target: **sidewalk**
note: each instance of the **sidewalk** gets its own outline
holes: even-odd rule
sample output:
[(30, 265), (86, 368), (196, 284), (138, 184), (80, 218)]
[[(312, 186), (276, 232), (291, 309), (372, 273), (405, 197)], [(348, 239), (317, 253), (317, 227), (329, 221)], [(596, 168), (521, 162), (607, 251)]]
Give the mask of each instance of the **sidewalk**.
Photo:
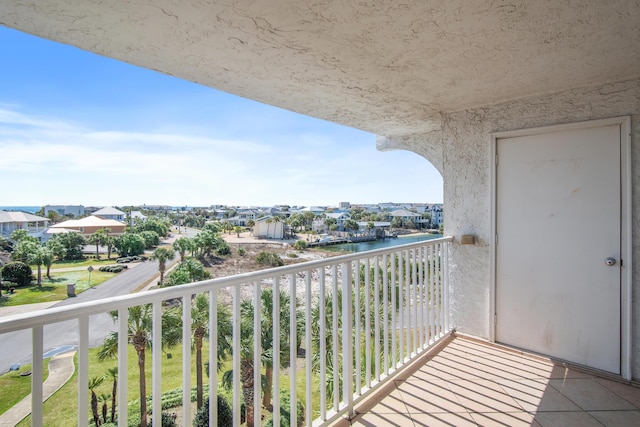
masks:
[[(57, 355), (52, 357), (49, 362), (49, 373), (47, 378), (43, 384), (43, 403), (57, 391), (71, 378), (75, 370), (74, 360), (75, 351)], [(31, 413), (31, 393), (0, 416), (0, 427), (13, 427)]]
[(46, 309), (56, 304), (61, 301), (50, 301), (46, 302), (29, 304), (20, 305), (16, 306), (0, 307), (0, 317), (1, 317), (29, 312)]

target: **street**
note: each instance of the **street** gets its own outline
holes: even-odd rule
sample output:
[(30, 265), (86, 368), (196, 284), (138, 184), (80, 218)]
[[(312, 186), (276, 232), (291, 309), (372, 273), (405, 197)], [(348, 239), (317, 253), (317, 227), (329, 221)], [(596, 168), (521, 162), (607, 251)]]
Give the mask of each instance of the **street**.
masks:
[[(101, 284), (79, 294), (75, 297), (66, 299), (52, 306), (57, 307), (127, 294), (133, 291), (146, 282), (158, 273), (158, 262), (146, 261), (140, 265), (122, 272)], [(0, 335), (0, 348), (6, 349), (0, 353), (0, 373), (8, 371), (11, 365), (17, 363), (31, 363), (31, 330), (23, 330)], [(45, 353), (63, 346), (78, 346), (78, 323), (74, 319), (45, 326), (44, 331), (44, 349)], [(110, 332), (115, 330), (115, 326), (109, 314), (105, 313), (100, 315), (92, 316), (89, 323), (89, 347), (95, 347), (101, 345), (105, 338)], [(167, 269), (180, 259), (177, 255), (172, 262), (167, 263)]]

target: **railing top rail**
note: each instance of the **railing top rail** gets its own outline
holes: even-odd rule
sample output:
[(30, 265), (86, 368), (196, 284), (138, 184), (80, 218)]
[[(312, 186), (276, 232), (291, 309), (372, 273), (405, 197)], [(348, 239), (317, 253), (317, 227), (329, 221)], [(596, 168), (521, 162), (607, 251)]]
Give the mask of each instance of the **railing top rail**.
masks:
[(374, 250), (343, 255), (247, 273), (213, 279), (167, 288), (157, 289), (134, 294), (113, 297), (61, 307), (52, 308), (0, 318), (0, 334), (73, 319), (149, 303), (196, 294), (212, 290), (235, 286), (298, 272), (311, 270), (385, 254), (389, 254), (420, 247), (434, 245), (438, 243), (449, 242), (453, 240), (452, 236), (439, 238)]

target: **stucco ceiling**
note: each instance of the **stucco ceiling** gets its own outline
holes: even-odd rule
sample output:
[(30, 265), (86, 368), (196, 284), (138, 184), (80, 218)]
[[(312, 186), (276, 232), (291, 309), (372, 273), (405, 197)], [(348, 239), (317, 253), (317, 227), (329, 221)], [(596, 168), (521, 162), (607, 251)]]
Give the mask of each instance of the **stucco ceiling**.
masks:
[(640, 76), (640, 1), (542, 0), (501, 1), (479, 0), (416, 1), (242, 0), (11, 0), (0, 2), (0, 24), (273, 105), (386, 136), (404, 135), (428, 131), (438, 126), (440, 113), (458, 110), (575, 87)]

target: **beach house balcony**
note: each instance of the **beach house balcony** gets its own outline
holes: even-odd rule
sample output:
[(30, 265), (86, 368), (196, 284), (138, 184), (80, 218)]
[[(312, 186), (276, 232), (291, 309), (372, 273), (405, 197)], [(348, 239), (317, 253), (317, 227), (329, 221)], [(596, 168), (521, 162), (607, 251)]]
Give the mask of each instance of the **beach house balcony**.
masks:
[[(148, 315), (149, 326), (145, 333), (149, 350), (145, 358), (152, 371), (147, 376), (150, 415), (162, 413), (166, 365), (180, 365), (182, 390), (202, 389), (209, 398), (210, 425), (218, 425), (218, 393), (231, 395), (233, 418), (221, 420), (226, 425), (252, 425), (244, 417), (253, 415), (253, 425), (264, 425), (271, 417), (273, 425), (470, 425), (597, 425), (636, 425), (640, 417), (640, 389), (620, 377), (508, 346), (499, 345), (457, 332), (452, 321), (452, 298), (449, 280), (451, 237), (332, 258), (80, 304), (0, 319), (0, 335), (30, 331), (33, 359), (31, 396), (0, 417), (0, 425), (10, 425), (31, 413), (31, 426), (55, 425), (56, 411), (44, 410), (43, 400), (57, 401), (49, 395), (68, 380), (77, 390), (77, 426), (91, 425), (89, 378), (95, 335), (106, 336), (115, 331), (117, 339), (118, 396), (117, 417), (119, 426), (129, 425), (137, 393), (130, 393), (131, 383), (137, 384), (139, 365), (129, 355), (135, 353), (133, 324), (140, 321), (140, 308)], [(60, 328), (76, 331), (64, 350), (77, 376), (60, 381), (52, 371), (44, 381), (43, 357), (53, 354), (46, 344)], [(182, 392), (180, 425), (191, 426), (196, 411), (191, 392)], [(181, 356), (195, 353), (193, 339), (197, 328), (205, 328), (204, 360)], [(164, 314), (178, 307), (180, 321), (171, 341), (178, 347), (168, 348), (167, 329), (176, 328), (164, 320)], [(118, 312), (114, 327), (96, 331), (93, 324), (108, 316), (106, 312)], [(226, 371), (218, 368), (219, 361), (230, 370), (227, 389), (220, 386)], [(208, 375), (198, 380), (197, 363), (201, 363)], [(273, 369), (269, 383), (264, 383), (267, 369)], [(166, 357), (173, 352), (182, 362)], [(268, 393), (272, 400), (262, 401)]]
[[(640, 205), (640, 70), (640, 8), (636, 0), (570, 2), (553, 0), (461, 1), (380, 2), (222, 1), (162, 1), (161, 7), (137, 0), (111, 2), (36, 0), (0, 3), (2, 25), (276, 106), (377, 134), (377, 150), (410, 150), (432, 163), (444, 177), (444, 240), (435, 248), (418, 246), (385, 253), (371, 253), (283, 270), (275, 270), (97, 303), (81, 312), (63, 311), (79, 325), (78, 373), (81, 389), (86, 390), (86, 317), (95, 311), (118, 310), (123, 349), (128, 305), (151, 303), (158, 318), (165, 299), (176, 299), (189, 309), (191, 294), (207, 292), (214, 301), (231, 288), (229, 304), (237, 315), (239, 300), (256, 298), (251, 288), (277, 283), (293, 292), (316, 297), (311, 285), (324, 279), (325, 298), (341, 295), (340, 301), (325, 300), (322, 313), (341, 306), (340, 316), (318, 325), (339, 325), (336, 331), (325, 329), (324, 350), (310, 351), (323, 330), (297, 334), (289, 317), (289, 341), (303, 339), (284, 356), (273, 340), (273, 366), (285, 365), (276, 390), (289, 381), (312, 378), (286, 399), (275, 392), (268, 406), (278, 421), (278, 408), (300, 402), (306, 423), (357, 422), (362, 407), (372, 410), (360, 418), (362, 425), (431, 423), (418, 418), (456, 425), (470, 423), (512, 425), (522, 418), (524, 423), (548, 425), (544, 409), (559, 408), (566, 420), (614, 425), (616, 416), (637, 417), (636, 383), (640, 377), (640, 296), (638, 273), (640, 224), (636, 219)], [(53, 314), (1, 323), (3, 332), (23, 327), (34, 329), (34, 354), (40, 355), (42, 324), (51, 321)], [(254, 369), (254, 396), (258, 397), (257, 364), (241, 365), (242, 325), (234, 322), (235, 375), (241, 366)], [(374, 305), (361, 302), (369, 294), (349, 291), (356, 283), (368, 290), (377, 286), (396, 296), (395, 304), (373, 291)], [(238, 423), (242, 382), (233, 376), (233, 411)], [(78, 420), (87, 420), (87, 393), (79, 393)], [(273, 336), (281, 336), (284, 318), (273, 324)], [(306, 319), (312, 302), (303, 301), (301, 318)], [(322, 364), (313, 358), (337, 350)], [(295, 359), (305, 376), (287, 367)], [(586, 396), (598, 396), (596, 405), (587, 402)], [(412, 182), (419, 200), (421, 183)], [(163, 353), (155, 346), (154, 364)], [(185, 316), (182, 327), (188, 328), (192, 320)], [(185, 390), (193, 385), (185, 373)], [(436, 262), (433, 274), (424, 265)], [(427, 361), (422, 367), (404, 362)], [(128, 396), (118, 395), (123, 408)], [(423, 288), (434, 279), (436, 288)]]

